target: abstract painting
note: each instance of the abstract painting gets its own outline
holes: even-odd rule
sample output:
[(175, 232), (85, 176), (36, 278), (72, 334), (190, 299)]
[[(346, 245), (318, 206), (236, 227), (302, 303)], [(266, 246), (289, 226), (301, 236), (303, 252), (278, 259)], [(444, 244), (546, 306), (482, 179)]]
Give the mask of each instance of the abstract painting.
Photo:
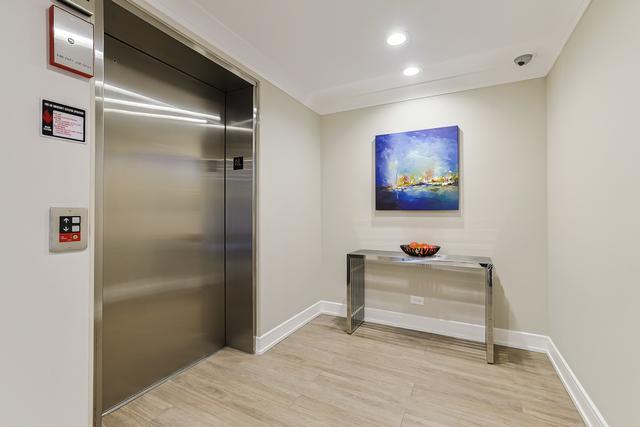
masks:
[(382, 135), (377, 135), (375, 139), (375, 178), (376, 210), (459, 210), (459, 126), (445, 127)]

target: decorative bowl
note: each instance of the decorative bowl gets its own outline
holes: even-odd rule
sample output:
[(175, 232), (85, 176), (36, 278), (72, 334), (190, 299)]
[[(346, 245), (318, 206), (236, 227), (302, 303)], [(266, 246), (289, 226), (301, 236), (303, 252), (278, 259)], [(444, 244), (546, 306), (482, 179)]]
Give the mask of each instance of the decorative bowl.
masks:
[(440, 246), (435, 245), (431, 245), (428, 247), (417, 247), (413, 248), (408, 245), (400, 245), (402, 251), (408, 255), (418, 257), (427, 257), (435, 255), (440, 249)]

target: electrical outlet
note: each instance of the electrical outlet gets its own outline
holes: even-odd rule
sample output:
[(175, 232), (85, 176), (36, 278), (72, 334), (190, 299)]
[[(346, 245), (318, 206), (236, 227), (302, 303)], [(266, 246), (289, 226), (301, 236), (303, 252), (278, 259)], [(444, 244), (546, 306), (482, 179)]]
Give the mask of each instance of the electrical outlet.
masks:
[(420, 305), (424, 305), (424, 297), (416, 296), (412, 296), (414, 295), (410, 296), (410, 303), (413, 304)]

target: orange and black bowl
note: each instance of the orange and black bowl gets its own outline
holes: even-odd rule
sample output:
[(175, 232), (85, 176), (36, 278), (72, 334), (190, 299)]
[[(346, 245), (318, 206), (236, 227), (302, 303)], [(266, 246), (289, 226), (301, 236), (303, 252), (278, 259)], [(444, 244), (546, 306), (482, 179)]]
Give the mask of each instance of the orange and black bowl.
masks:
[(418, 257), (427, 257), (435, 255), (440, 249), (440, 246), (432, 245), (429, 247), (411, 247), (408, 245), (400, 245), (402, 251), (408, 255)]

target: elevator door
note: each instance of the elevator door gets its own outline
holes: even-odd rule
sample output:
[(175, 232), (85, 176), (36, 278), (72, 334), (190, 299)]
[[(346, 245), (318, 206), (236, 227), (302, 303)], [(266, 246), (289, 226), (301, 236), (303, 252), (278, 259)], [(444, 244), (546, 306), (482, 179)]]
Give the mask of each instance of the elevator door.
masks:
[(221, 348), (225, 342), (224, 220), (224, 130), (225, 96), (223, 92), (107, 35), (105, 45), (104, 115), (105, 119), (104, 170), (103, 346), (103, 410), (108, 410), (175, 372)]

